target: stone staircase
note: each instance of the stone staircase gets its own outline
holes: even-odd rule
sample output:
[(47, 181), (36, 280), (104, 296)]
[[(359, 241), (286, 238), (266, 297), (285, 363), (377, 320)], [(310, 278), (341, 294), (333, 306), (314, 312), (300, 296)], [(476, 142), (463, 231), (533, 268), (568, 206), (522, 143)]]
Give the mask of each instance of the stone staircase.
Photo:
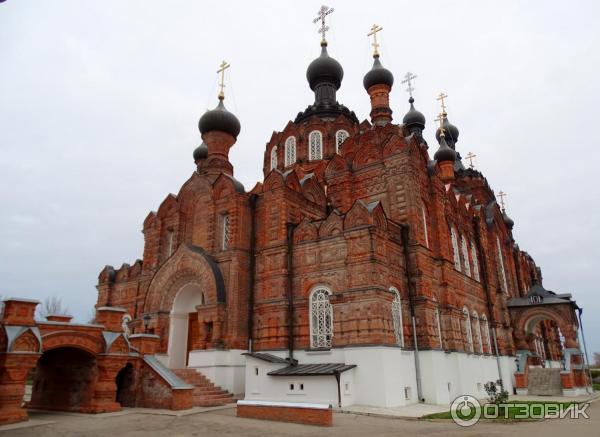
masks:
[(232, 394), (218, 386), (216, 386), (205, 376), (201, 373), (193, 369), (172, 369), (173, 372), (180, 378), (190, 385), (194, 386), (193, 394), (194, 406), (208, 407), (211, 406), (219, 406), (231, 403), (236, 402), (236, 398), (234, 398)]
[(562, 390), (561, 377), (560, 375), (561, 369), (557, 368), (550, 368), (534, 367), (530, 366), (528, 370), (528, 395), (539, 395), (543, 396), (562, 395)]

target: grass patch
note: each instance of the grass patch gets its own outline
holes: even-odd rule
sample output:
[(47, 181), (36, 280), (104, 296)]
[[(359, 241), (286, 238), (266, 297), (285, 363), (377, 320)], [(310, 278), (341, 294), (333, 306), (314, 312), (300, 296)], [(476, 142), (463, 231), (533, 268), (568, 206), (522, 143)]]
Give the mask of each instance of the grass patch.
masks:
[(593, 389), (596, 391), (600, 391), (600, 383), (594, 383), (593, 385)]
[[(503, 408), (501, 409), (499, 418), (493, 420), (527, 420), (531, 418), (529, 417), (516, 419), (515, 416), (524, 414), (523, 413), (522, 409), (518, 407), (509, 407), (507, 415)], [(549, 402), (527, 401), (510, 401), (507, 403), (530, 404), (546, 404), (559, 405), (565, 408), (572, 404), (576, 404), (578, 402)], [(450, 411), (446, 411), (448, 412), (435, 413), (423, 416), (422, 419), (447, 419), (451, 420), (452, 418)]]

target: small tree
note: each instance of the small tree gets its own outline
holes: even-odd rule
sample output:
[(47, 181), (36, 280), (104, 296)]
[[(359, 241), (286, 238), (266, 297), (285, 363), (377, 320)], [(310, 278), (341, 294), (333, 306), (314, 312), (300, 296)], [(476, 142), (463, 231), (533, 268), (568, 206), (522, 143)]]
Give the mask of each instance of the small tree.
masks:
[(38, 313), (40, 317), (46, 318), (48, 315), (53, 314), (68, 315), (68, 308), (64, 306), (60, 297), (54, 296), (48, 296), (43, 302), (40, 306)]
[(495, 404), (502, 404), (508, 402), (509, 393), (503, 387), (502, 382), (503, 381), (499, 380), (495, 382), (491, 381), (487, 382), (484, 386), (486, 392), (488, 396), (488, 402)]

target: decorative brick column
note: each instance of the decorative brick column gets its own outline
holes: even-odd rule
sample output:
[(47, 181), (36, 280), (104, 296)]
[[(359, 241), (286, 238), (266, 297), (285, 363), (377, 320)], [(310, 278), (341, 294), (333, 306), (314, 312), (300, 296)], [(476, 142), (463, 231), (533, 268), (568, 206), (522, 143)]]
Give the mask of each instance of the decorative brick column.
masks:
[(136, 349), (140, 354), (145, 355), (152, 355), (156, 353), (158, 349), (160, 341), (160, 337), (158, 335), (150, 334), (135, 334), (128, 337), (132, 347)]
[(26, 411), (22, 406), (28, 372), (35, 366), (40, 355), (39, 353), (2, 353), (0, 356), (0, 424), (8, 424), (28, 420), (28, 416)]
[(116, 377), (118, 373), (127, 363), (128, 357), (124, 355), (101, 355), (96, 358), (98, 374), (94, 392), (94, 399), (91, 413), (98, 413), (120, 411), (122, 406), (115, 401), (117, 388), (116, 381)]

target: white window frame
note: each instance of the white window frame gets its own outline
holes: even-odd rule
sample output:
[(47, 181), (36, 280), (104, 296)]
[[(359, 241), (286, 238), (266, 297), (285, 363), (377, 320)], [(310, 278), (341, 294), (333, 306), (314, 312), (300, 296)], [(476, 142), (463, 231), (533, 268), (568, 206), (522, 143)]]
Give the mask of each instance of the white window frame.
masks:
[(290, 166), (296, 162), (296, 138), (293, 136), (291, 136), (286, 139), (285, 144), (285, 167)]
[(485, 340), (487, 348), (489, 354), (491, 354), (492, 350), (491, 345), (490, 333), (489, 328), (489, 324), (486, 315), (482, 315), (482, 319), (484, 326), (483, 330), (485, 338)]
[(309, 137), (309, 146), (308, 144), (309, 152), (309, 161), (320, 160), (323, 156), (323, 142), (322, 133), (318, 130), (310, 132)]
[(349, 133), (345, 130), (341, 129), (336, 132), (336, 137), (335, 135), (336, 141), (336, 153), (339, 153), (342, 143), (349, 137)]
[(421, 208), (422, 215), (422, 219), (424, 232), (425, 243), (427, 248), (429, 248), (428, 230), (427, 223), (427, 213), (424, 205)]
[(481, 325), (480, 320), (478, 315), (474, 310), (472, 315), (475, 320), (476, 326), (476, 333), (478, 341), (479, 352), (483, 355), (483, 339), (481, 329)]
[(221, 244), (222, 242), (222, 250), (227, 250), (231, 241), (230, 226), (230, 217), (228, 213), (222, 215), (222, 239)]
[(498, 267), (500, 271), (500, 275), (502, 291), (508, 294), (508, 286), (506, 273), (504, 264), (503, 255), (502, 249), (499, 237), (497, 235), (497, 243)]
[(404, 347), (403, 322), (401, 297), (399, 291), (394, 287), (390, 287), (389, 291), (394, 295), (391, 308), (393, 326), (396, 342), (400, 347)]
[(467, 241), (464, 235), (462, 235), (461, 238), (461, 245), (462, 253), (464, 261), (463, 266), (463, 271), (467, 276), (471, 277), (471, 271), (469, 259), (469, 253), (468, 248)]
[(271, 171), (277, 168), (277, 163), (278, 165), (277, 158), (277, 146), (275, 146), (271, 149), (270, 158), (270, 167)]
[(467, 352), (470, 353), (474, 351), (472, 331), (471, 322), (471, 317), (469, 311), (465, 306), (463, 309), (463, 314), (466, 338), (467, 342)]
[(332, 348), (333, 326), (333, 308), (330, 302), (330, 298), (332, 294), (331, 290), (325, 286), (317, 286), (311, 291), (309, 299), (310, 309), (310, 340), (311, 348), (319, 349)]
[(461, 269), (461, 264), (458, 243), (457, 234), (456, 230), (453, 225), (450, 228), (451, 236), (451, 240), (453, 252), (455, 270), (459, 271), (460, 273)]
[(174, 240), (174, 231), (172, 230), (167, 230), (168, 234), (167, 253), (167, 257), (169, 257), (171, 256), (173, 252)]
[(471, 253), (473, 264), (473, 276), (475, 280), (479, 282), (480, 280), (480, 274), (476, 248), (474, 243), (472, 239), (471, 242)]

